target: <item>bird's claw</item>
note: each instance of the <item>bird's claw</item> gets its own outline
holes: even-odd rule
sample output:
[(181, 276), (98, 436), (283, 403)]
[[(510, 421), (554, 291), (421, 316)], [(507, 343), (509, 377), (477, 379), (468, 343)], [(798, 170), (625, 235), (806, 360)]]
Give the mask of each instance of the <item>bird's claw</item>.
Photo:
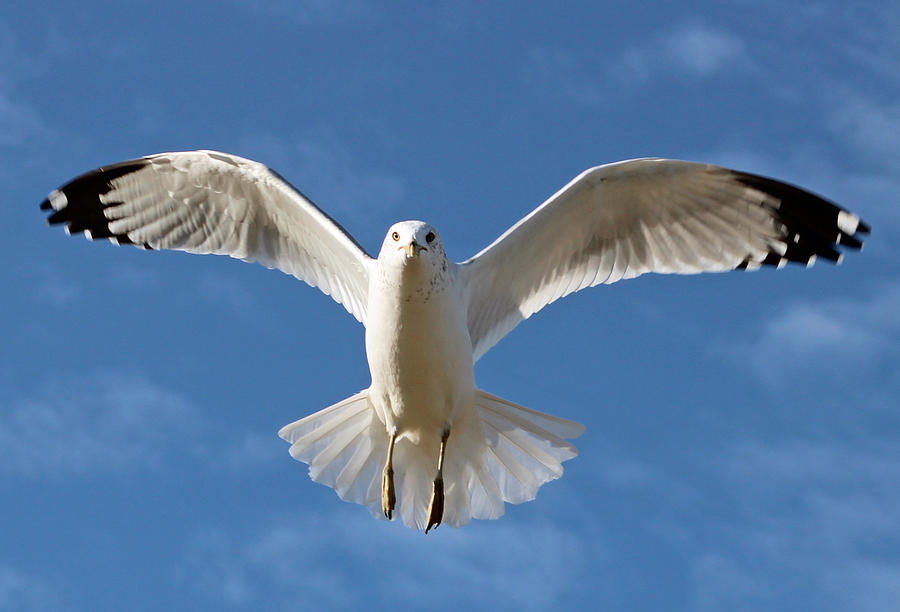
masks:
[(432, 497), (429, 506), (429, 517), (427, 526), (425, 530), (426, 535), (432, 528), (435, 528), (441, 524), (443, 516), (444, 504), (444, 493), (443, 478), (439, 477), (434, 480)]
[(393, 477), (393, 471), (390, 467), (386, 466), (383, 472), (382, 491), (382, 509), (385, 516), (388, 520), (392, 520), (392, 512), (395, 506), (396, 501)]

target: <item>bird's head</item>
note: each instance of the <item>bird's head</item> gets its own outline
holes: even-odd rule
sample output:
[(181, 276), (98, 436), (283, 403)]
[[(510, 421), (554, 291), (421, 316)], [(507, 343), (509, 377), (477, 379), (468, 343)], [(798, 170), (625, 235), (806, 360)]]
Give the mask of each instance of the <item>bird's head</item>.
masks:
[(441, 239), (434, 227), (422, 221), (403, 221), (394, 224), (389, 229), (384, 240), (378, 257), (379, 261), (389, 261), (396, 264), (405, 265), (415, 262), (420, 264), (442, 265), (446, 257)]

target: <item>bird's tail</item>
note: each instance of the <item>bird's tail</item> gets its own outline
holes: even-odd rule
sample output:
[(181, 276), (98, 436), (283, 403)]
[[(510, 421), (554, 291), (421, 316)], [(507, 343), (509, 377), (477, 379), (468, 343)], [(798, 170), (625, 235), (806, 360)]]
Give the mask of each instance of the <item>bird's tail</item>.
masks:
[[(520, 503), (534, 499), (541, 485), (562, 475), (562, 462), (575, 457), (578, 451), (565, 439), (578, 437), (585, 429), (580, 424), (526, 408), (476, 389), (472, 408), (459, 412), (452, 425), (445, 456), (444, 474), (445, 500), (443, 522), (452, 526), (461, 526), (473, 519), (496, 519), (504, 513), (504, 502)], [(293, 457), (310, 465), (310, 478), (333, 488), (343, 500), (366, 505), (375, 517), (384, 519), (381, 506), (381, 478), (388, 445), (388, 434), (369, 401), (366, 390), (283, 428), (278, 434), (292, 444), (290, 452)], [(425, 529), (437, 459), (437, 446), (399, 439), (395, 446), (393, 462), (397, 489), (397, 511), (407, 526)]]
[(369, 401), (367, 389), (322, 410), (283, 427), (279, 432), (279, 436), (291, 444), (290, 453), (292, 457), (309, 465), (309, 476), (315, 481), (333, 488), (343, 500), (364, 505), (380, 513), (381, 487), (381, 472), (386, 455), (388, 438), (385, 428), (375, 416), (375, 411)]
[(454, 422), (447, 448), (445, 482), (453, 483), (446, 493), (444, 522), (454, 526), (464, 525), (471, 519), (496, 519), (504, 513), (504, 502), (519, 504), (534, 499), (542, 485), (563, 475), (563, 462), (577, 456), (577, 450), (568, 440), (583, 434), (584, 426), (578, 423), (529, 409), (483, 391), (476, 389), (472, 411), (460, 415)]

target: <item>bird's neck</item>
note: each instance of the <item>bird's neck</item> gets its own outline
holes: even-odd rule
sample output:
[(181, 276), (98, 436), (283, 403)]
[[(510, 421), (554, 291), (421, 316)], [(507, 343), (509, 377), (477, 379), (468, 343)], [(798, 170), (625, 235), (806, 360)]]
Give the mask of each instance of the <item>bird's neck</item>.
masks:
[(392, 262), (387, 265), (379, 266), (379, 273), (374, 281), (378, 283), (377, 291), (381, 294), (388, 296), (401, 308), (406, 304), (413, 304), (425, 302), (441, 291), (446, 285), (447, 265), (436, 269), (431, 263), (415, 258), (411, 258), (401, 262)]

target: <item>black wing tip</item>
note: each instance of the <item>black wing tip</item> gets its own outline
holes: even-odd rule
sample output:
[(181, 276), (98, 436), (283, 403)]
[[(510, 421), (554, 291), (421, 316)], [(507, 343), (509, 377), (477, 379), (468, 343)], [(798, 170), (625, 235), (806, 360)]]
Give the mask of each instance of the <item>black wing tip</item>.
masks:
[(67, 213), (62, 210), (55, 210), (52, 214), (48, 216), (46, 220), (49, 225), (55, 225), (68, 222), (69, 220)]
[(848, 249), (857, 251), (862, 249), (863, 242), (853, 236), (844, 234), (843, 233), (838, 236), (837, 244)]
[(784, 242), (770, 246), (770, 252), (761, 260), (753, 262), (749, 257), (739, 264), (738, 269), (752, 269), (763, 265), (781, 267), (788, 263), (797, 263), (810, 266), (819, 258), (836, 264), (841, 262), (843, 256), (837, 247), (858, 252), (863, 247), (863, 236), (870, 234), (871, 228), (857, 216), (827, 199), (797, 186), (763, 176), (737, 171), (731, 171), (733, 178), (743, 185), (750, 187), (772, 198), (775, 203), (762, 201), (760, 205), (768, 207), (777, 221), (781, 225)]
[(141, 158), (98, 168), (77, 177), (51, 193), (40, 205), (41, 211), (52, 211), (47, 218), (47, 223), (51, 225), (65, 224), (65, 228), (68, 234), (84, 233), (90, 239), (107, 238), (118, 244), (132, 244), (145, 248), (153, 248), (148, 244), (135, 244), (126, 234), (114, 234), (109, 227), (109, 222), (104, 212), (106, 208), (121, 202), (102, 202), (100, 196), (110, 193), (114, 180), (142, 169), (150, 162), (146, 158)]

